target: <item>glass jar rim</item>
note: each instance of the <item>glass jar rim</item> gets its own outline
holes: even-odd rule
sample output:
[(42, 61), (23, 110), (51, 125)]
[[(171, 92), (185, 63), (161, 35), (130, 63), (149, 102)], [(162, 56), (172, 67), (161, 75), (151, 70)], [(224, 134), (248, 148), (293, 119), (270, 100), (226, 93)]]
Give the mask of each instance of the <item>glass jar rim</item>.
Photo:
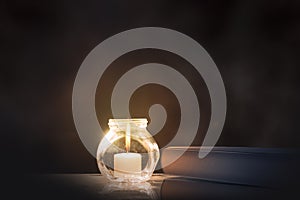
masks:
[(145, 126), (148, 122), (149, 121), (145, 118), (130, 118), (126, 119), (124, 118), (122, 119), (109, 119), (109, 121), (108, 125), (111, 126), (109, 125), (122, 124), (126, 124), (130, 123), (137, 124), (145, 124)]

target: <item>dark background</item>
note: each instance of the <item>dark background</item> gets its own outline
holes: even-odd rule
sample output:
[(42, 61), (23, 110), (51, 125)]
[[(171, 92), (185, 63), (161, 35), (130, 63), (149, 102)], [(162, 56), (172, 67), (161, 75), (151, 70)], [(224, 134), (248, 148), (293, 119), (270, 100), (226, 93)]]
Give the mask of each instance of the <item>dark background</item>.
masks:
[[(73, 121), (71, 104), (72, 89), (76, 74), (83, 60), (94, 47), (110, 36), (129, 29), (147, 26), (165, 27), (179, 31), (193, 38), (203, 46), (215, 61), (223, 78), (227, 94), (228, 108), (225, 126), (217, 145), (222, 146), (279, 147), (300, 147), (299, 120), (299, 106), (300, 26), (300, 1), (218, 1), (214, 0), (196, 1), (77, 1), (66, 0), (40, 1), (21, 1), (12, 0), (0, 2), (1, 75), (0, 79), (1, 95), (0, 101), (1, 141), (2, 152), (4, 161), (0, 164), (10, 170), (33, 172), (97, 172), (96, 160), (89, 154), (79, 139)], [(199, 145), (196, 140), (193, 145)]]

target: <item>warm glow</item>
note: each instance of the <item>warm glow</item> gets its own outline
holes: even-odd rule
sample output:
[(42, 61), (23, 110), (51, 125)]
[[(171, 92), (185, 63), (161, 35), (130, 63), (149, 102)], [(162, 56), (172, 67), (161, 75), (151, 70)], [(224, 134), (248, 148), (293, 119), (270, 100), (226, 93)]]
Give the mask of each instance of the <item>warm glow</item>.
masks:
[(129, 152), (130, 148), (130, 125), (128, 122), (127, 126), (125, 140), (125, 146), (126, 152)]

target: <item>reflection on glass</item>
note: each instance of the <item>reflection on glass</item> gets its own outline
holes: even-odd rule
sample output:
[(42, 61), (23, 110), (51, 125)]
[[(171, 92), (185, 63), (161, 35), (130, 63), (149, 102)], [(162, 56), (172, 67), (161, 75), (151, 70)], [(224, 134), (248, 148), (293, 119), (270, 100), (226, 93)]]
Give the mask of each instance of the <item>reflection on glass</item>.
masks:
[(104, 187), (100, 193), (102, 195), (116, 199), (127, 199), (126, 196), (130, 199), (149, 199), (153, 200), (158, 199), (158, 195), (157, 194), (152, 187), (151, 183), (146, 182), (140, 183), (120, 182), (110, 182), (109, 184)]

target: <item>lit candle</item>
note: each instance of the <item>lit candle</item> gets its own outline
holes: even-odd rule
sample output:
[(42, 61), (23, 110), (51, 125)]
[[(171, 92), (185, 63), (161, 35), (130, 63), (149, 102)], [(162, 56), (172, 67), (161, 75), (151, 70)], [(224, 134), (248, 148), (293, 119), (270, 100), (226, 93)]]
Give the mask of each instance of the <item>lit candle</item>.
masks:
[(127, 126), (125, 138), (125, 147), (127, 152), (125, 153), (114, 154), (114, 176), (117, 177), (127, 177), (131, 175), (139, 175), (141, 171), (141, 163), (142, 159), (140, 154), (136, 153), (129, 153), (130, 147), (130, 126), (128, 123)]
[(137, 153), (130, 153), (126, 152), (128, 153), (122, 153), (114, 155), (114, 176), (117, 177), (124, 177), (132, 175), (139, 175), (141, 171), (141, 155)]

